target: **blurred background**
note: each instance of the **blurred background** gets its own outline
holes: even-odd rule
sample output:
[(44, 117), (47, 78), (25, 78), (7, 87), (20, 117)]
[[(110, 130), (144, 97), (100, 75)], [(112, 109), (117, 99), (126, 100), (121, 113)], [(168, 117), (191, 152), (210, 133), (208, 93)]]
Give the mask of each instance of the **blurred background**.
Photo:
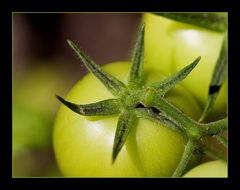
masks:
[(13, 105), (12, 113), (13, 119), (13, 160), (13, 177), (60, 177), (61, 175), (56, 164), (52, 147), (52, 132), (55, 116), (60, 105), (55, 96), (56, 93), (64, 97), (76, 82), (83, 77), (87, 71), (80, 63), (80, 62), (65, 40), (70, 39), (78, 44), (96, 63), (101, 65), (111, 62), (123, 60), (129, 60), (131, 55), (131, 50), (135, 41), (137, 32), (141, 19), (141, 14), (134, 13), (130, 14), (122, 13), (81, 13), (77, 14), (39, 13), (14, 13), (13, 18)]

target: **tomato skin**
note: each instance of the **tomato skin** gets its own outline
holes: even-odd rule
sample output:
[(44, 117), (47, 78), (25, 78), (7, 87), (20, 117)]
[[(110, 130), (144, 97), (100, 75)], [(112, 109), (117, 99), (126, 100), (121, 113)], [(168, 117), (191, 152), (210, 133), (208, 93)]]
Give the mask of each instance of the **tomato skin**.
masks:
[(212, 161), (206, 162), (202, 164), (197, 166), (186, 173), (183, 177), (218, 177), (228, 177), (227, 170), (227, 163), (221, 160), (214, 160), (216, 161)]
[[(199, 63), (189, 75), (180, 83), (184, 86), (194, 95), (202, 107), (204, 107), (207, 101), (209, 85), (210, 85), (212, 75), (216, 61), (217, 61), (224, 35), (223, 33), (216, 32), (191, 25), (171, 20), (163, 17), (148, 13), (144, 13), (143, 20), (146, 24), (145, 41), (145, 53), (146, 67), (150, 67), (159, 69), (166, 75), (177, 72), (185, 66), (191, 63), (196, 57), (201, 56), (201, 59)], [(227, 115), (228, 87), (228, 80), (226, 79), (220, 91), (213, 109), (209, 117), (211, 121), (223, 118)]]
[(145, 50), (144, 54), (145, 58), (145, 67), (150, 67), (158, 69), (160, 69), (163, 74), (167, 76), (172, 70), (172, 54), (173, 50), (172, 48), (173, 44), (173, 40), (169, 34), (168, 30), (171, 25), (172, 25), (172, 21), (169, 19), (152, 14), (146, 13), (145, 12), (142, 19), (146, 26), (145, 29)]
[[(174, 46), (173, 48), (175, 53), (173, 55), (173, 72), (176, 72), (180, 69), (192, 62), (195, 57), (201, 56), (201, 60), (197, 66), (185, 80), (183, 80), (181, 84), (185, 86), (197, 99), (200, 103), (203, 108), (207, 102), (209, 86), (211, 81), (212, 74), (221, 48), (221, 44), (223, 40), (223, 33), (218, 33), (192, 26), (191, 27), (177, 24), (176, 23), (172, 25), (172, 34), (174, 42)], [(215, 120), (225, 117), (227, 113), (228, 83), (226, 79), (220, 92), (212, 112)]]
[[(113, 142), (118, 116), (93, 117), (87, 117), (76, 114), (62, 105), (57, 115), (54, 128), (53, 139), (54, 150), (58, 164), (64, 176), (73, 177), (166, 177), (170, 177), (180, 160), (184, 147), (184, 141), (181, 135), (171, 129), (165, 127), (144, 119), (139, 119), (137, 126), (130, 134), (124, 146), (113, 165), (111, 163), (111, 158)], [(67, 96), (67, 100), (81, 104), (91, 103), (106, 99), (114, 98), (99, 81), (91, 74), (88, 74), (76, 84)], [(198, 118), (201, 112), (198, 105), (190, 94), (179, 86), (169, 94), (169, 100), (177, 106), (180, 105), (180, 108), (188, 115), (194, 118)], [(126, 83), (130, 64), (125, 62), (119, 62), (106, 65), (102, 69)], [(148, 69), (146, 71), (146, 81), (149, 83), (160, 79), (159, 71)]]

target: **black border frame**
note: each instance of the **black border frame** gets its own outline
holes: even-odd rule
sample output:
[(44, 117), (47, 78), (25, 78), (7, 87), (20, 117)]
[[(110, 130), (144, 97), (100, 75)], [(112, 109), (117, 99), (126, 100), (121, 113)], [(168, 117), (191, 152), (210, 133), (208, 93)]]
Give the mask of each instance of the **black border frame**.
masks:
[[(240, 101), (235, 97), (240, 97), (236, 90), (238, 82), (238, 76), (237, 71), (238, 61), (237, 56), (239, 53), (239, 41), (238, 34), (240, 34), (238, 20), (240, 13), (237, 5), (237, 1), (231, 0), (227, 2), (218, 0), (196, 2), (192, 3), (180, 1), (176, 2), (170, 1), (160, 2), (156, 0), (137, 2), (131, 1), (127, 2), (103, 1), (94, 1), (78, 2), (71, 0), (64, 2), (61, 0), (52, 2), (42, 1), (29, 1), (7, 2), (1, 3), (1, 21), (2, 25), (1, 46), (1, 57), (3, 65), (1, 76), (1, 86), (3, 90), (1, 92), (1, 104), (5, 107), (1, 109), (2, 123), (0, 130), (0, 141), (1, 150), (0, 159), (1, 167), (0, 165), (1, 176), (0, 189), (4, 185), (9, 189), (26, 188), (41, 189), (45, 187), (57, 189), (71, 189), (75, 188), (84, 189), (123, 189), (127, 188), (136, 189), (169, 189), (178, 188), (191, 189), (195, 188), (226, 189), (239, 189), (240, 186), (238, 182), (240, 178), (239, 174), (240, 164), (239, 152), (240, 142), (238, 135), (239, 125), (237, 121), (239, 103)], [(166, 178), (141, 178), (137, 179), (133, 178), (79, 178), (12, 178), (12, 130), (11, 132), (12, 118), (11, 109), (12, 103), (11, 99), (12, 95), (12, 68), (10, 63), (12, 63), (12, 12), (104, 12), (145, 12), (172, 11), (187, 12), (192, 11), (223, 11), (229, 13), (229, 60), (230, 66), (228, 67), (229, 73), (229, 105), (229, 120), (230, 126), (235, 126), (234, 133), (230, 128), (229, 133), (229, 139), (231, 139), (229, 143), (229, 177), (216, 179), (214, 178), (203, 178), (199, 179), (191, 178), (180, 178), (174, 179)]]

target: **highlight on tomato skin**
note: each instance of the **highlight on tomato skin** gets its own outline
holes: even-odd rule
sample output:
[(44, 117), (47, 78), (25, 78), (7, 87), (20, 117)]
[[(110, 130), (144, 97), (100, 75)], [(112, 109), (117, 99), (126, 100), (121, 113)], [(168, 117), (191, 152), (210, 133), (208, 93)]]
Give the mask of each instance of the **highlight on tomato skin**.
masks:
[[(145, 67), (160, 68), (162, 72), (166, 75), (172, 74), (185, 66), (191, 61), (193, 57), (201, 56), (202, 58), (200, 63), (193, 71), (190, 76), (180, 83), (187, 88), (194, 96), (202, 107), (204, 107), (207, 101), (209, 87), (214, 67), (218, 58), (223, 40), (224, 34), (223, 32), (217, 32), (191, 25), (169, 19), (164, 17), (149, 13), (144, 13), (141, 21), (146, 24), (145, 41), (146, 39), (145, 48), (145, 58), (146, 62)], [(228, 80), (227, 76), (215, 104), (208, 118), (208, 121), (214, 121), (226, 117), (227, 113), (228, 91)]]
[[(144, 119), (139, 120), (137, 126), (130, 134), (125, 145), (119, 154), (115, 163), (111, 165), (111, 154), (114, 136), (117, 120), (117, 116), (97, 116), (93, 118), (89, 116), (82, 116), (71, 111), (66, 106), (62, 105), (56, 117), (53, 140), (54, 149), (58, 164), (64, 176), (69, 177), (170, 177), (177, 165), (181, 157), (184, 147), (184, 140), (181, 135), (173, 130), (160, 125), (151, 121)], [(87, 74), (84, 78), (79, 81), (70, 91), (66, 98), (68, 101), (83, 104), (95, 102), (113, 97), (99, 81), (94, 78), (93, 74)], [(167, 99), (192, 118), (196, 119), (201, 115), (201, 110), (194, 98), (184, 87), (179, 86), (167, 94)], [(102, 69), (122, 81), (126, 83), (127, 79), (127, 74), (131, 64), (127, 62), (118, 62), (114, 63), (106, 64)], [(150, 83), (158, 81), (163, 77), (158, 70), (157, 69), (146, 69), (146, 83)]]

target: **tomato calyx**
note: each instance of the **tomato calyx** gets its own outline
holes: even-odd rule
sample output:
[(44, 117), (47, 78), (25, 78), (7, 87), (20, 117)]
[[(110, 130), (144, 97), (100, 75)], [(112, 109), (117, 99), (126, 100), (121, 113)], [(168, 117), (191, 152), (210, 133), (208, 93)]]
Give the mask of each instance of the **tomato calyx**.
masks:
[(128, 81), (126, 85), (113, 76), (105, 72), (98, 65), (70, 40), (66, 40), (70, 46), (76, 53), (88, 70), (93, 73), (96, 78), (101, 81), (104, 85), (115, 97), (114, 99), (109, 99), (90, 104), (82, 105), (72, 103), (58, 96), (57, 97), (63, 104), (73, 111), (81, 115), (90, 116), (104, 116), (108, 115), (119, 114), (113, 145), (112, 154), (112, 163), (114, 163), (118, 155), (125, 143), (128, 136), (132, 129), (136, 126), (138, 118), (145, 118), (157, 123), (165, 124), (165, 126), (175, 130), (182, 134), (188, 141), (181, 160), (173, 176), (180, 176), (184, 170), (188, 162), (196, 147), (198, 147), (198, 141), (204, 136), (212, 134), (216, 134), (226, 128), (227, 123), (224, 121), (213, 122), (209, 124), (202, 124), (195, 121), (189, 117), (165, 99), (164, 95), (176, 85), (187, 77), (200, 61), (201, 57), (199, 57), (190, 64), (182, 69), (178, 72), (166, 78), (159, 82), (148, 85), (143, 84), (143, 80), (144, 72), (143, 68), (144, 60), (144, 25), (140, 28), (137, 41), (133, 52), (132, 63), (129, 74)]

